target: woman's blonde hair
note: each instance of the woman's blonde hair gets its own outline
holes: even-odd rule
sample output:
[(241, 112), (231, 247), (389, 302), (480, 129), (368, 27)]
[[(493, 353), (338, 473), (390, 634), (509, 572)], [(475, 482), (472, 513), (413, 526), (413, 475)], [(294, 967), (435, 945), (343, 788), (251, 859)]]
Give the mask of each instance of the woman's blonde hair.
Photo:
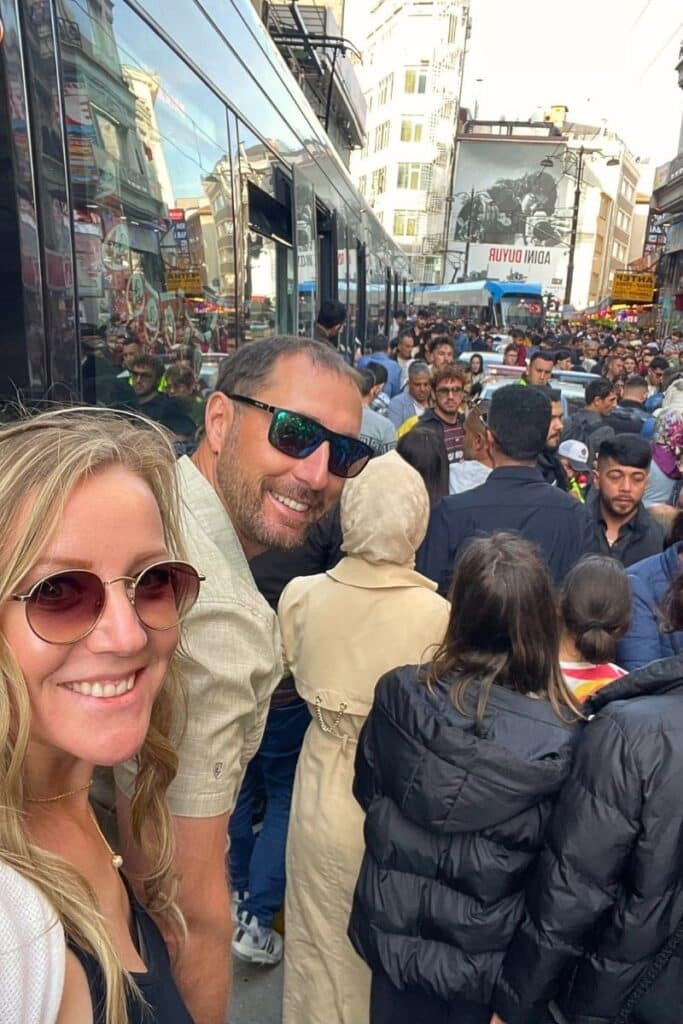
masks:
[[(166, 544), (175, 557), (183, 558), (173, 451), (162, 430), (138, 417), (88, 409), (50, 411), (0, 427), (0, 607), (11, 596), (36, 563), (57, 528), (66, 503), (76, 485), (107, 468), (121, 465), (147, 483), (159, 507)], [(71, 864), (31, 842), (24, 823), (23, 769), (30, 735), (31, 715), (27, 686), (6, 639), (0, 632), (0, 671), (4, 685), (0, 686), (0, 856), (41, 890), (55, 909), (69, 938), (96, 958), (103, 970), (106, 984), (106, 1024), (127, 1024), (126, 999), (128, 989), (141, 994), (125, 970), (99, 910), (96, 893)], [(138, 772), (131, 806), (132, 834), (144, 850), (152, 870), (142, 881), (146, 908), (166, 918), (173, 931), (182, 932), (182, 919), (174, 902), (173, 847), (171, 821), (164, 794), (177, 772), (177, 758), (172, 740), (178, 685), (177, 672), (170, 670), (153, 706), (148, 733), (138, 756)]]

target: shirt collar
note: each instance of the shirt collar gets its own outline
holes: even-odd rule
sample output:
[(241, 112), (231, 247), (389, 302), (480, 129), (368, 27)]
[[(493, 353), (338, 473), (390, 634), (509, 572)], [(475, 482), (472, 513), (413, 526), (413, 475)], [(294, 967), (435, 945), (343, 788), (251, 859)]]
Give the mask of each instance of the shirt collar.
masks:
[(181, 490), (181, 500), (188, 514), (194, 518), (231, 564), (234, 570), (248, 580), (254, 581), (243, 549), (227, 511), (215, 489), (188, 456), (182, 456), (176, 464)]

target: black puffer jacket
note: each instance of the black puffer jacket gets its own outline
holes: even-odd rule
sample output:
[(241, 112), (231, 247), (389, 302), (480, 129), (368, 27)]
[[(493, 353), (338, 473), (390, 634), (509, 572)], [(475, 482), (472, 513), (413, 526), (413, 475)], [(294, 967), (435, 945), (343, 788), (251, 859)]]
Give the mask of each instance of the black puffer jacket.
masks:
[[(540, 1009), (552, 995), (571, 1024), (604, 1024), (614, 1018), (631, 990), (683, 917), (683, 655), (653, 663), (598, 692), (586, 708), (597, 715), (584, 730), (570, 779), (560, 795), (545, 848), (528, 889), (527, 914), (508, 953), (493, 1005), (507, 1024), (531, 1024), (542, 1015)], [(683, 949), (678, 952), (631, 1018), (638, 1024), (667, 1024), (683, 1020)]]
[(361, 735), (356, 759), (355, 796), (366, 811), (365, 838), (367, 847), (356, 889), (348, 936), (374, 972), (383, 972), (397, 989), (421, 989), (427, 1001), (442, 1000), (457, 1011), (458, 1001), (488, 1006), (506, 948), (524, 912), (523, 885), (530, 865), (541, 846), (556, 795), (569, 772), (575, 728), (559, 720), (547, 702), (493, 687), (481, 736), (476, 735), (474, 720), (456, 711), (445, 683), (431, 691), (417, 680), (416, 666), (405, 666), (383, 676), (376, 689), (373, 707)]

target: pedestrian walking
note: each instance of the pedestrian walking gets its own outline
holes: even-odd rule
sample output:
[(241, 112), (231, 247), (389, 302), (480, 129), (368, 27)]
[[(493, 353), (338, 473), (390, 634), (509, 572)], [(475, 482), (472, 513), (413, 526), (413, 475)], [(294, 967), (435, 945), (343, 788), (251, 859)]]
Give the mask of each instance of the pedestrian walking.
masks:
[(576, 720), (559, 665), (559, 626), (549, 573), (534, 546), (516, 535), (502, 533), (472, 540), (458, 564), (451, 592), (452, 609), (444, 641), (431, 662), (401, 666), (386, 673), (378, 683), (371, 711), (359, 741), (354, 792), (365, 813), (366, 849), (354, 897), (349, 933), (354, 946), (372, 969), (371, 1024), (489, 1024), (491, 995), (511, 936), (523, 916), (526, 876), (542, 844), (551, 808), (570, 768)]
[(368, 1024), (370, 973), (351, 946), (346, 933), (354, 886), (363, 854), (363, 816), (351, 793), (358, 734), (370, 708), (377, 679), (393, 665), (426, 661), (443, 636), (448, 618), (448, 604), (435, 593), (435, 585), (414, 571), (415, 551), (426, 530), (430, 506), (420, 475), (395, 452), (373, 459), (359, 479), (346, 486), (341, 503), (344, 558), (325, 574), (293, 580), (283, 593), (278, 609), (285, 653), (299, 692), (308, 702), (313, 719), (305, 737), (296, 773), (287, 850), (286, 930), (283, 1023), (293, 1024)]

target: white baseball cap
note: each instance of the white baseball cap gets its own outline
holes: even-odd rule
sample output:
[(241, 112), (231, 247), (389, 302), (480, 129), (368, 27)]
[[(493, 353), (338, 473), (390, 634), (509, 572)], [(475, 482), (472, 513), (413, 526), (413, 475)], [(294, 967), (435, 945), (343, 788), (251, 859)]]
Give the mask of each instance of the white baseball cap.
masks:
[(572, 440), (563, 441), (558, 448), (558, 455), (568, 460), (573, 469), (579, 472), (585, 472), (589, 471), (588, 458), (589, 460), (589, 449), (585, 444), (577, 440)]

